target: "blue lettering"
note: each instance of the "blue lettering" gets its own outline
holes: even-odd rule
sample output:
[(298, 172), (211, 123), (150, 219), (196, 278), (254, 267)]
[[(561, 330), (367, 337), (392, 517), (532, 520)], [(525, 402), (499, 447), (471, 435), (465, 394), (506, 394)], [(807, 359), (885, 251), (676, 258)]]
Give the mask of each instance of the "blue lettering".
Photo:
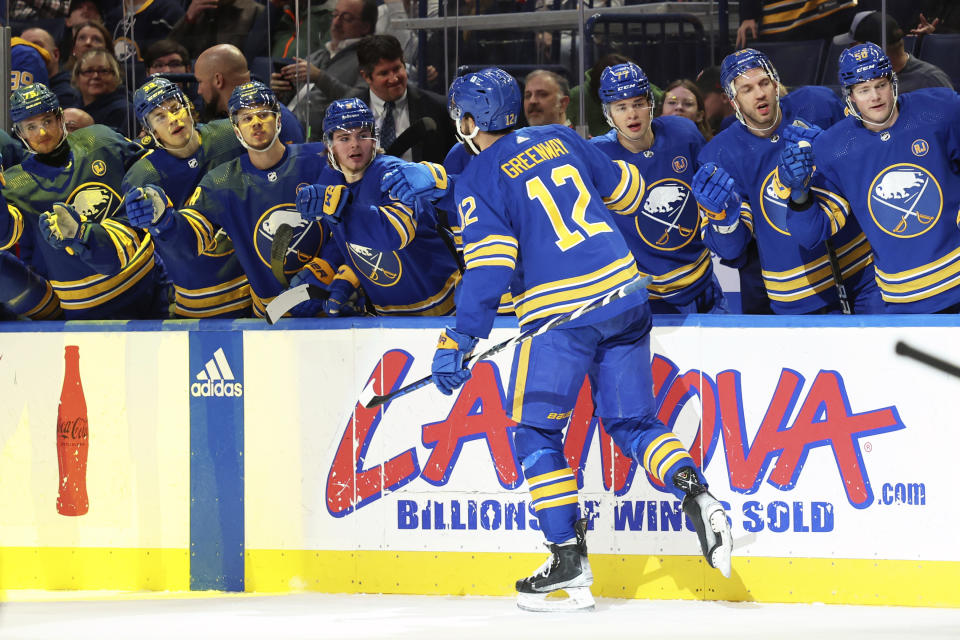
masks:
[(504, 508), (505, 530), (512, 530), (515, 524), (517, 530), (525, 530), (525, 502), (521, 502), (515, 503), (505, 503)]
[[(502, 519), (501, 512), (501, 506), (499, 502), (494, 500), (487, 500), (482, 503), (480, 513), (480, 522), (482, 527), (487, 530), (495, 530), (500, 528)], [(492, 511), (492, 517), (489, 515)]]
[(418, 526), (418, 520), (417, 513), (418, 507), (416, 502), (412, 500), (398, 500), (397, 506), (398, 508), (398, 529), (416, 529)]
[(444, 519), (444, 504), (439, 502), (433, 502), (434, 516), (434, 529), (439, 530), (447, 529)]
[(834, 508), (831, 503), (823, 502), (812, 502), (812, 532), (826, 532), (833, 531), (834, 527)]
[(584, 503), (583, 515), (587, 520), (587, 526), (588, 530), (594, 530), (594, 522), (599, 516), (599, 501), (589, 500), (585, 500)]
[(803, 511), (803, 502), (793, 502), (793, 531), (798, 532), (808, 532), (810, 528), (803, 523), (804, 514)]
[(748, 532), (758, 532), (763, 530), (763, 522), (759, 513), (762, 507), (760, 503), (756, 501), (748, 501), (743, 504), (742, 511), (746, 519), (742, 523), (743, 529)]
[(768, 527), (770, 531), (777, 532), (785, 532), (790, 525), (789, 507), (785, 502), (779, 501), (773, 501), (767, 507), (767, 511)]
[(469, 530), (477, 530), (477, 523), (478, 519), (477, 515), (477, 503), (473, 500), (468, 500), (468, 521), (467, 525)]
[(672, 503), (665, 501), (660, 501), (661, 530), (667, 530), (680, 531), (682, 527), (683, 512), (682, 512), (679, 500)]
[(465, 530), (467, 527), (461, 520), (460, 508), (461, 509), (460, 501), (454, 500), (451, 504), (451, 524), (450, 528), (454, 530)]
[(431, 527), (431, 506), (429, 500), (421, 513), (421, 519), (424, 530), (429, 530)]
[(643, 529), (643, 525), (642, 514), (645, 501), (626, 501), (614, 505), (614, 528), (618, 531), (628, 530), (633, 531), (639, 531)]

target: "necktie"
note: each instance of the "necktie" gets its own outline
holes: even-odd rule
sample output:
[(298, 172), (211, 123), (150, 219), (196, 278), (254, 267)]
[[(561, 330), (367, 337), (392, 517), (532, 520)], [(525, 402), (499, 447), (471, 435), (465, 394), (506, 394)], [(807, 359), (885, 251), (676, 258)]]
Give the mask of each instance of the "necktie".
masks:
[(380, 146), (384, 149), (388, 149), (396, 138), (396, 133), (394, 113), (395, 103), (391, 101), (385, 102), (385, 114), (381, 125), (380, 140)]

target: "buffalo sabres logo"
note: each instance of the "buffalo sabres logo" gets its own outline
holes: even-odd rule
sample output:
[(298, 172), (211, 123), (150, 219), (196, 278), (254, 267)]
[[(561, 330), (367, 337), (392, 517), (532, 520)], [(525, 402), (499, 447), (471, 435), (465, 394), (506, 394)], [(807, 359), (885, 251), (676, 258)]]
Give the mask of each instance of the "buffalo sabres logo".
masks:
[(673, 170), (677, 173), (681, 173), (685, 172), (689, 165), (687, 159), (683, 156), (678, 156), (673, 159), (672, 164)]
[(650, 185), (644, 198), (644, 203), (636, 218), (636, 228), (642, 240), (653, 248), (663, 251), (675, 251), (685, 246), (693, 239), (698, 223), (697, 203), (691, 195), (690, 187), (683, 181), (671, 177), (656, 181)]
[(284, 224), (289, 225), (293, 231), (291, 240), (285, 251), (284, 272), (290, 274), (297, 272), (317, 255), (323, 241), (323, 228), (319, 225), (303, 219), (293, 203), (285, 203), (274, 207), (265, 212), (259, 219), (254, 232), (254, 243), (257, 254), (264, 265), (270, 266), (271, 249), (276, 232)]
[(790, 235), (786, 227), (786, 217), (790, 190), (781, 183), (776, 168), (765, 179), (762, 184), (760, 207), (765, 219), (774, 230), (784, 235)]
[(384, 252), (358, 245), (348, 243), (351, 259), (359, 271), (370, 283), (384, 287), (392, 286), (398, 282), (401, 276), (402, 270), (401, 262), (396, 252)]
[(307, 183), (300, 183), (296, 186), (295, 191), (295, 193), (299, 194), (301, 190), (310, 185)]
[(98, 176), (103, 176), (106, 172), (106, 165), (104, 161), (98, 159), (91, 164), (91, 168), (94, 174)]
[(85, 183), (77, 188), (66, 200), (67, 204), (72, 204), (79, 214), (94, 222), (99, 222), (114, 215), (120, 203), (121, 198), (113, 189), (103, 183)]
[(870, 187), (868, 199), (868, 208), (875, 223), (888, 234), (900, 238), (907, 238), (922, 235), (935, 225), (942, 211), (943, 195), (940, 186), (934, 177), (924, 168), (910, 163), (899, 163), (888, 167), (877, 175)]
[(922, 157), (926, 155), (929, 151), (930, 147), (928, 142), (922, 138), (914, 141), (911, 145), (911, 150), (914, 155), (918, 157)]

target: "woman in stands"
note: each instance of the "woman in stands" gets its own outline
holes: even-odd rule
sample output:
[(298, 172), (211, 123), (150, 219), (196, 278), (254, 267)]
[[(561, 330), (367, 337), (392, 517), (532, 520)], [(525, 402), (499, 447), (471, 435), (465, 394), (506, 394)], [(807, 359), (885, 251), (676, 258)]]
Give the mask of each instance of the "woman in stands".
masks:
[(101, 49), (92, 49), (81, 55), (72, 73), (72, 84), (80, 92), (84, 110), (91, 115), (96, 123), (106, 125), (130, 138), (135, 135), (135, 125), (131, 120), (132, 108), (127, 93), (122, 85), (119, 65), (112, 52)]
[(665, 88), (661, 115), (675, 115), (685, 117), (695, 122), (700, 132), (706, 140), (710, 140), (713, 135), (712, 129), (707, 121), (703, 96), (696, 84), (687, 79), (676, 79)]

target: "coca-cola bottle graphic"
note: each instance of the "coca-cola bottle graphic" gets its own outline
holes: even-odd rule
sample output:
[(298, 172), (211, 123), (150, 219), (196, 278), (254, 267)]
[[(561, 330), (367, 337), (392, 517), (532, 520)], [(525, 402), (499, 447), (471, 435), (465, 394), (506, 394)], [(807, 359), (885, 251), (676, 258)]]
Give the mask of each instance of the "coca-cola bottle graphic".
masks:
[(86, 474), (88, 450), (88, 431), (87, 412), (79, 369), (79, 346), (69, 345), (65, 347), (65, 371), (57, 418), (57, 449), (59, 472), (59, 492), (56, 506), (58, 513), (67, 516), (79, 516), (87, 513), (89, 506), (86, 484)]

